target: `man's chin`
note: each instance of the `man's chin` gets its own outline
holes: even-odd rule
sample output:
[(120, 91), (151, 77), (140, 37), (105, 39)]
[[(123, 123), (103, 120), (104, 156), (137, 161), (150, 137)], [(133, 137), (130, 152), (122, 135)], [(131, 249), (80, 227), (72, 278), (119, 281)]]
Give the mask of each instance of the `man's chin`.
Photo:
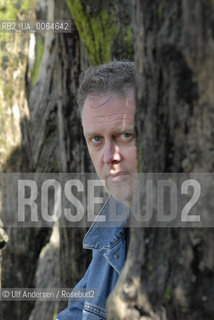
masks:
[(117, 200), (120, 201), (126, 205), (131, 202), (133, 193), (133, 188), (132, 183), (122, 180), (124, 181), (110, 181), (112, 182), (107, 184), (107, 189), (110, 194)]

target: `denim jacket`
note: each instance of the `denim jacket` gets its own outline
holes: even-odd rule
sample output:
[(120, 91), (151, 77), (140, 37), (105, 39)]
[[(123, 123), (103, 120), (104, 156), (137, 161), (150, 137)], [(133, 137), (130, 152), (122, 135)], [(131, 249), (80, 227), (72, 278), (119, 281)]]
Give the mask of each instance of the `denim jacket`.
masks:
[[(83, 248), (90, 249), (92, 250), (92, 260), (84, 276), (76, 286), (75, 289), (82, 288), (91, 289), (95, 289), (95, 299), (87, 299), (80, 301), (73, 301), (69, 300), (68, 307), (57, 315), (57, 320), (101, 320), (106, 319), (106, 302), (107, 298), (113, 289), (117, 281), (125, 261), (127, 249), (127, 229), (123, 227), (124, 223), (124, 220), (111, 224), (109, 216), (112, 210), (116, 211), (116, 213), (129, 214), (129, 209), (112, 197), (110, 197), (105, 204), (100, 213), (99, 216), (107, 217), (106, 221), (104, 222), (95, 221), (85, 236), (83, 243)], [(107, 220), (109, 223), (105, 224)]]

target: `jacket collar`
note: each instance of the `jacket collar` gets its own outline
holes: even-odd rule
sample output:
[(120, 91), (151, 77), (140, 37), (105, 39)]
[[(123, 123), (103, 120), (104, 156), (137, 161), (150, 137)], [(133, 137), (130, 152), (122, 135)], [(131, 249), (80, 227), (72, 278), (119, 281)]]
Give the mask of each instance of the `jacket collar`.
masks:
[(124, 228), (127, 224), (130, 213), (130, 209), (124, 205), (120, 202), (116, 200), (111, 196), (110, 196), (105, 203), (96, 219), (93, 223), (83, 239), (83, 248), (88, 249), (107, 249), (111, 248), (116, 245), (124, 234)]

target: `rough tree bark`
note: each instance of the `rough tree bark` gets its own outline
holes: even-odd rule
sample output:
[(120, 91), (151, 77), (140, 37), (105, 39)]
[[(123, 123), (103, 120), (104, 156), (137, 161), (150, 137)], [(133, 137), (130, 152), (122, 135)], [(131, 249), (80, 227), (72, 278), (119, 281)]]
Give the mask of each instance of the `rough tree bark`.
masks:
[[(141, 167), (141, 172), (213, 172), (214, 168), (214, 101), (213, 96), (214, 80), (213, 76), (214, 64), (214, 35), (213, 30), (214, 2), (202, 0), (176, 1), (161, 1), (135, 0), (133, 7), (133, 23), (134, 29), (137, 91), (136, 97), (137, 105), (137, 120), (139, 153), (142, 154)], [(145, 229), (131, 230), (131, 240), (127, 260), (121, 276), (115, 289), (108, 301), (108, 319), (166, 319), (173, 320), (180, 319), (197, 320), (213, 318), (214, 310), (213, 302), (214, 296), (213, 288), (214, 284), (214, 234), (213, 229)]]
[[(29, 118), (22, 119), (21, 126), (22, 139), (19, 146), (8, 158), (3, 167), (4, 171), (60, 172), (72, 170), (81, 171), (84, 167), (86, 159), (84, 149), (80, 147), (82, 139), (79, 132), (79, 123), (75, 109), (74, 96), (80, 70), (80, 42), (78, 34), (73, 23), (72, 33), (68, 35), (48, 33), (43, 37), (38, 33), (37, 38), (37, 55), (31, 71), (30, 64), (22, 70), (22, 77), (28, 76), (26, 87), (29, 110)], [(51, 283), (54, 287), (72, 287), (83, 274), (89, 258), (81, 253), (81, 240), (85, 230), (71, 230), (77, 234), (72, 236), (73, 242), (70, 241), (70, 237), (61, 238), (62, 257), (59, 261), (59, 242), (53, 245), (53, 241), (49, 241), (51, 234), (51, 229), (13, 229), (7, 229), (9, 236), (9, 241), (4, 252), (2, 271), (2, 287), (33, 287), (37, 285), (48, 288)], [(45, 3), (37, 0), (37, 19), (48, 19), (71, 18), (69, 11), (65, 3), (60, 1), (49, 1)], [(9, 302), (1, 304), (2, 319), (28, 319), (33, 307), (32, 303)], [(57, 303), (45, 304), (37, 306), (31, 315), (31, 319), (46, 319), (47, 313), (51, 319), (56, 311)], [(59, 269), (60, 262), (62, 266), (62, 280), (60, 283), (56, 265)], [(45, 250), (47, 258), (39, 258), (42, 249), (49, 240)], [(25, 86), (22, 82), (21, 92), (24, 92)], [(40, 278), (35, 278), (36, 270)], [(63, 255), (66, 249), (66, 261)], [(36, 266), (40, 260), (38, 271)], [(82, 265), (80, 269), (76, 266)], [(80, 145), (74, 142), (79, 141)]]
[[(2, 33), (0, 37), (1, 46), (0, 59), (1, 63), (0, 98), (0, 170), (10, 172), (28, 171), (30, 167), (28, 160), (29, 150), (26, 146), (28, 143), (28, 134), (27, 125), (29, 117), (29, 113), (25, 91), (25, 75), (28, 62), (28, 46), (29, 34), (24, 34)], [(46, 241), (46, 236), (44, 232), (39, 234), (39, 232), (31, 233), (30, 230), (22, 230), (21, 234), (17, 229), (7, 229), (9, 240), (2, 253), (3, 257), (2, 274), (2, 287), (24, 287), (26, 283), (28, 286), (32, 286), (32, 275), (35, 270), (36, 264), (34, 263), (37, 258), (39, 245), (43, 246)], [(34, 19), (35, 15), (35, 6), (33, 1), (20, 1), (17, 5), (13, 2), (2, 1), (0, 7), (0, 20), (15, 20), (17, 16), (21, 19)], [(16, 309), (16, 319), (20, 314), (20, 310), (22, 307), (22, 312), (28, 314), (30, 304), (25, 304), (20, 308), (14, 303), (11, 308), (10, 302), (6, 305), (1, 302), (0, 315), (1, 319), (10, 319), (14, 317), (6, 316), (5, 312), (6, 308), (13, 314)], [(27, 266), (23, 261), (28, 261), (31, 265), (31, 271)], [(7, 235), (2, 234), (6, 241)], [(11, 194), (11, 203), (14, 196)], [(37, 246), (34, 245), (37, 238)], [(30, 239), (34, 239), (33, 241), (27, 241)], [(31, 250), (32, 247), (36, 250)]]

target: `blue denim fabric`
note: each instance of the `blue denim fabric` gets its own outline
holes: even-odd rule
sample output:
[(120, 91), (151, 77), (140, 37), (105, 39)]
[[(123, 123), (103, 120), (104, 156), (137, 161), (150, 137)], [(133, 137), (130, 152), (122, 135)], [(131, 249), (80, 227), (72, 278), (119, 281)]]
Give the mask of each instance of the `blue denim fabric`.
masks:
[[(113, 289), (117, 281), (125, 261), (127, 249), (127, 233), (125, 228), (123, 227), (124, 221), (119, 221), (116, 223), (108, 224), (108, 227), (104, 226), (104, 222), (95, 221), (87, 233), (83, 241), (83, 247), (92, 250), (92, 260), (84, 276), (76, 286), (76, 288), (96, 289), (96, 296), (94, 300), (86, 299), (83, 301), (69, 301), (67, 308), (58, 314), (57, 320), (101, 320), (106, 319), (106, 302), (107, 298)], [(124, 206), (123, 204), (111, 197), (110, 197), (102, 209), (99, 215), (106, 216), (108, 221), (111, 210), (115, 210), (118, 213), (129, 215), (129, 209)]]

